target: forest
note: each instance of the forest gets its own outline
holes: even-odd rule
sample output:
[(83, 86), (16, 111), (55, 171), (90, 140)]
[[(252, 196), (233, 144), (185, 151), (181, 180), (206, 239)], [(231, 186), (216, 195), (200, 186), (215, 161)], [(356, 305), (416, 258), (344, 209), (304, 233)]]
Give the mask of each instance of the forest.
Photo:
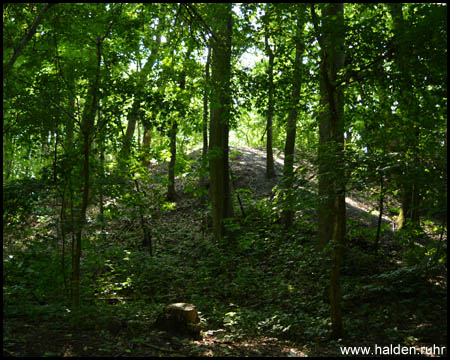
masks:
[(447, 356), (447, 3), (3, 3), (3, 356), (311, 356), (315, 357), (412, 355), (421, 356)]

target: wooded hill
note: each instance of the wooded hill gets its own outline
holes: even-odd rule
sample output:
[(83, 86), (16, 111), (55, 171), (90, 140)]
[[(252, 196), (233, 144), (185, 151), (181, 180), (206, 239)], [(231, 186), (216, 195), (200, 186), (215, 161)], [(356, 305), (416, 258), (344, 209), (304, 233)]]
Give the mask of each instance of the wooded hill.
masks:
[[(261, 356), (342, 355), (340, 346), (367, 346), (397, 344), (414, 347), (446, 346), (447, 231), (447, 5), (427, 3), (352, 4), (198, 3), (3, 3), (3, 224), (4, 356), (51, 356), (248, 355)], [(183, 334), (170, 327), (181, 327), (189, 330)], [(189, 324), (180, 325), (186, 314)]]

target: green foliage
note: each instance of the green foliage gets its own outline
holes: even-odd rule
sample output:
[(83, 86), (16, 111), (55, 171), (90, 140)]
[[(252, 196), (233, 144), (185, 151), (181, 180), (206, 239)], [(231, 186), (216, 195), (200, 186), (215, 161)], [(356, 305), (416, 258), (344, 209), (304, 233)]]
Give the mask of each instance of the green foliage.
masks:
[[(38, 233), (35, 239), (21, 245), (26, 248), (26, 251), (18, 251), (14, 252), (4, 256), (3, 260), (4, 266), (4, 280), (5, 306), (15, 306), (16, 303), (23, 304), (29, 303), (40, 306), (50, 303), (61, 303), (64, 294), (62, 290), (63, 282), (59, 257), (51, 243), (56, 239)], [(34, 306), (30, 311), (36, 310)]]
[[(384, 214), (394, 220), (402, 214), (409, 222), (398, 232), (383, 224), (378, 252), (372, 253), (376, 231), (369, 211), (359, 211), (358, 221), (348, 208), (346, 243), (341, 271), (342, 309), (346, 339), (330, 343), (329, 291), (332, 245), (317, 251), (317, 161), (320, 114), (325, 110), (320, 89), (323, 54), (318, 38), (331, 32), (321, 20), (319, 32), (313, 25), (312, 8), (301, 4), (234, 4), (232, 46), (230, 142), (256, 148), (264, 142), (269, 90), (274, 91), (273, 147), (284, 149), (287, 115), (294, 105), (298, 112), (294, 179), (279, 179), (268, 198), (254, 200), (258, 187), (233, 189), (234, 217), (224, 221), (229, 235), (221, 245), (213, 241), (207, 219), (212, 207), (197, 204), (209, 191), (198, 184), (210, 172), (187, 154), (202, 143), (203, 113), (211, 114), (211, 85), (205, 76), (206, 46), (216, 40), (211, 32), (215, 15), (207, 4), (135, 3), (106, 4), (70, 3), (53, 5), (44, 15), (31, 38), (25, 37), (44, 5), (31, 3), (4, 3), (3, 8), (3, 50), (5, 70), (17, 50), (18, 57), (3, 79), (3, 117), (4, 329), (4, 356), (66, 356), (167, 355), (157, 348), (146, 347), (161, 336), (150, 327), (166, 303), (184, 301), (198, 305), (205, 328), (217, 331), (215, 338), (236, 343), (249, 337), (274, 337), (295, 341), (315, 356), (313, 348), (350, 344), (397, 343), (417, 345), (440, 342), (446, 335), (445, 281), (447, 258), (447, 62), (447, 5), (404, 2), (400, 19), (387, 4), (345, 4), (345, 65), (338, 75), (336, 88), (345, 87), (345, 147), (343, 160), (326, 150), (327, 161), (345, 164), (346, 197), (361, 196), (369, 209), (378, 210), (380, 197), (384, 199)], [(170, 156), (168, 134), (174, 122), (178, 123), (176, 181), (184, 190), (177, 202), (166, 202), (167, 175), (164, 167)], [(298, 17), (307, 24), (302, 36), (305, 46), (302, 61), (302, 94), (298, 104), (292, 104), (296, 23)], [(71, 278), (77, 232), (81, 231), (81, 304), (79, 310), (70, 305)], [(295, 214), (292, 228), (281, 227), (281, 216), (287, 209)], [(268, 62), (269, 46), (274, 56), (273, 89), (269, 89)], [(153, 256), (142, 245), (145, 231), (152, 236)], [(335, 178), (336, 167), (328, 166), (322, 175)], [(240, 162), (239, 150), (232, 150), (229, 159)], [(256, 172), (262, 165), (257, 162), (244, 164)], [(218, 149), (209, 148), (208, 159), (220, 155)], [(79, 216), (84, 202), (87, 216)], [(324, 8), (316, 5), (318, 18)], [(203, 110), (204, 95), (209, 106)], [(87, 119), (93, 122), (87, 133)]]
[(51, 193), (47, 184), (37, 179), (26, 179), (24, 180), (13, 180), (3, 185), (3, 221), (6, 226), (20, 223), (25, 221), (31, 214), (38, 215), (44, 214), (46, 213), (43, 207), (37, 205), (46, 202)]

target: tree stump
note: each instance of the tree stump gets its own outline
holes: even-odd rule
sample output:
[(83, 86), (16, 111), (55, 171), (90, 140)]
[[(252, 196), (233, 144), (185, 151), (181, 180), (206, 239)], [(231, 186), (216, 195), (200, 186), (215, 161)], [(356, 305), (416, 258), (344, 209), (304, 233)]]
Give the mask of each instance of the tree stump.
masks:
[(188, 336), (197, 339), (201, 339), (201, 328), (199, 324), (200, 320), (196, 308), (193, 304), (185, 303), (174, 303), (166, 306), (163, 312), (158, 317), (155, 323), (155, 327), (168, 332), (183, 336)]

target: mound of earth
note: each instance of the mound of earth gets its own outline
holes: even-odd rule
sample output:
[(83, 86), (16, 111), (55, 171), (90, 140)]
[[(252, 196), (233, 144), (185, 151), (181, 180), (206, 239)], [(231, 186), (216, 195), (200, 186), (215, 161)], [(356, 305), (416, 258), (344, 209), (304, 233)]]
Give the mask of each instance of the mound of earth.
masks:
[[(230, 165), (232, 180), (232, 190), (245, 189), (249, 190), (253, 199), (257, 200), (270, 197), (274, 186), (278, 184), (282, 176), (284, 157), (283, 151), (279, 149), (274, 149), (275, 178), (271, 179), (266, 178), (266, 154), (265, 149), (261, 148), (241, 147), (230, 147)], [(358, 221), (369, 227), (376, 227), (378, 219), (378, 214), (377, 210), (378, 206), (376, 199), (368, 199), (371, 194), (364, 192), (351, 191), (347, 193), (346, 204), (347, 218)], [(183, 176), (176, 177), (176, 191), (180, 198), (177, 205), (178, 208), (187, 208), (193, 206), (195, 207), (197, 203), (186, 189), (188, 184), (184, 180)], [(294, 166), (308, 169), (304, 174), (305, 178), (314, 183), (318, 183), (314, 172), (314, 168), (309, 162), (306, 155), (296, 152)], [(190, 159), (194, 161), (193, 167), (197, 167), (201, 154), (201, 149), (197, 149), (189, 154)], [(382, 216), (382, 224), (389, 224), (389, 231), (393, 231), (395, 223), (394, 219), (386, 214)], [(167, 171), (167, 163), (158, 165), (154, 170), (160, 172)], [(197, 186), (197, 184), (190, 184), (192, 186)]]

